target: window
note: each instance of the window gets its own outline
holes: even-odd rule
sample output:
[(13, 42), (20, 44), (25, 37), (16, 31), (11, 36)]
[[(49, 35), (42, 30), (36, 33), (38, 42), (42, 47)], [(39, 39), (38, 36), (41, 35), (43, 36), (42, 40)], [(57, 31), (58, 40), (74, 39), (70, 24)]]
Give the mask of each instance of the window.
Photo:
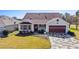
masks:
[(43, 24), (40, 24), (39, 27), (45, 27), (47, 25)]
[(23, 28), (25, 31), (27, 29), (27, 25), (24, 25)]
[(30, 30), (31, 29), (31, 25), (21, 25), (21, 30)]
[(21, 25), (21, 29), (24, 30), (28, 29), (27, 28), (27, 25)]

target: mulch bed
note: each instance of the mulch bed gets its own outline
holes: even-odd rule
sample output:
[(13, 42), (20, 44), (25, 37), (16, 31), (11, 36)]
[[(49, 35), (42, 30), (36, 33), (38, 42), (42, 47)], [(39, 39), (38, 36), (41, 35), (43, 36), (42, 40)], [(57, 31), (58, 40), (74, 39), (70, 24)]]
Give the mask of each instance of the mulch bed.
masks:
[(22, 37), (26, 36), (29, 36), (34, 34), (32, 33), (19, 33), (15, 35), (18, 36), (24, 36)]

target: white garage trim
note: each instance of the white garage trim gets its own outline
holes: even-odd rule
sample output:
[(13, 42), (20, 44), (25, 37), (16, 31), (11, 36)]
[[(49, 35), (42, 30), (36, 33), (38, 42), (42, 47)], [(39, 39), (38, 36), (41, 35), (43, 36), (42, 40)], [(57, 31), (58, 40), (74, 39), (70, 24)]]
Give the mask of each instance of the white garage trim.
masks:
[[(66, 34), (68, 32), (69, 28), (69, 23), (60, 18), (53, 18), (53, 19), (48, 21), (46, 24), (46, 32), (49, 32), (49, 27), (50, 25), (55, 26), (53, 25), (62, 26), (60, 25), (66, 26)], [(57, 19), (58, 19), (58, 20), (57, 21)]]

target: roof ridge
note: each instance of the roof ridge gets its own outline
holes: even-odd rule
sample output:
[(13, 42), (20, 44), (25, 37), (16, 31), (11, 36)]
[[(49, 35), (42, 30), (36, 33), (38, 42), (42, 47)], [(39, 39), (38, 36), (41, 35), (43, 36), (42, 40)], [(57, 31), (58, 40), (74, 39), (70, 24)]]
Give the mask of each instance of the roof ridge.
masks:
[(57, 12), (53, 13), (26, 13), (23, 19), (31, 19), (29, 18), (36, 19), (50, 19), (58, 17), (61, 17), (61, 13), (55, 13)]

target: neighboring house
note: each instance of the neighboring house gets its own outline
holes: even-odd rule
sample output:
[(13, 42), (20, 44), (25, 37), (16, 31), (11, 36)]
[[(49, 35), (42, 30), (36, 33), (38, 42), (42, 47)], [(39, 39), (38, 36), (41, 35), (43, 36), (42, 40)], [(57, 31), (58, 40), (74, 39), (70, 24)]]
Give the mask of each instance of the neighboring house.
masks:
[(16, 20), (7, 16), (0, 16), (0, 31), (6, 30), (11, 31), (13, 31), (18, 27), (17, 22)]
[(0, 34), (4, 29), (5, 31), (5, 26), (2, 20), (0, 20)]
[(69, 23), (66, 22), (66, 21), (62, 19), (62, 15), (59, 13), (28, 13), (24, 16), (23, 20), (19, 25), (19, 31), (31, 31), (38, 32), (40, 30), (45, 30), (47, 32), (58, 32), (61, 33), (59, 32), (67, 33), (69, 29)]
[(73, 16), (70, 16), (70, 20), (68, 22), (71, 24), (75, 24), (76, 22), (75, 15), (71, 15)]
[[(71, 15), (73, 16), (70, 16), (70, 23), (72, 24), (76, 24), (77, 20), (76, 22), (77, 17), (75, 15)], [(78, 19), (78, 23), (79, 25), (79, 21)]]

